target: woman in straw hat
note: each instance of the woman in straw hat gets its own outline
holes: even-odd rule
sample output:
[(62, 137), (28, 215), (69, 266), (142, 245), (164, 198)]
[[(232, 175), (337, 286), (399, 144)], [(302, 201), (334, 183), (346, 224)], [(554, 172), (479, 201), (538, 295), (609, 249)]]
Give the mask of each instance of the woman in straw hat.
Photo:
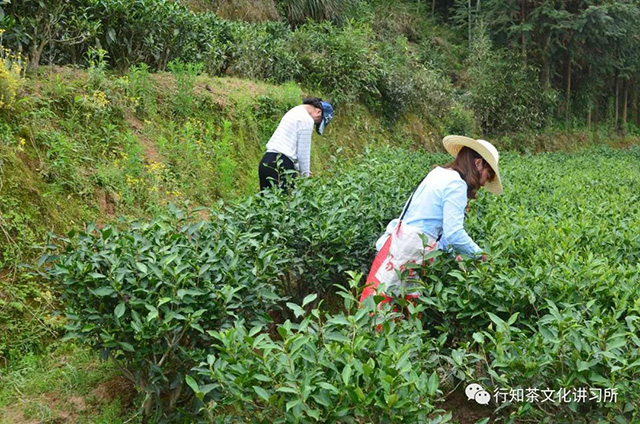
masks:
[[(478, 190), (483, 187), (488, 191), (497, 195), (502, 194), (502, 185), (498, 165), (499, 155), (495, 147), (488, 141), (453, 135), (444, 138), (443, 143), (446, 150), (455, 158), (451, 163), (433, 168), (415, 190), (405, 205), (401, 218), (390, 222), (385, 233), (376, 243), (378, 254), (367, 279), (367, 286), (363, 292), (361, 300), (375, 293), (379, 284), (384, 283), (381, 292), (396, 294), (401, 290), (407, 293), (406, 282), (400, 281), (399, 273), (408, 262), (416, 262), (431, 250), (440, 249), (485, 260), (482, 250), (465, 231), (464, 224), (465, 211), (469, 199), (474, 199)], [(392, 298), (387, 297), (383, 303), (389, 302)]]

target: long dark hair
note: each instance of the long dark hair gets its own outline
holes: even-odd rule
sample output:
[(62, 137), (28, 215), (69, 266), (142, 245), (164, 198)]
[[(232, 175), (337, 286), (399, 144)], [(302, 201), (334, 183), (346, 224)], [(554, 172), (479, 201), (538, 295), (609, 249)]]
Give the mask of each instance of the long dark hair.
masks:
[(475, 161), (477, 159), (482, 159), (483, 163), (483, 166), (489, 168), (489, 180), (491, 180), (495, 177), (495, 173), (486, 160), (476, 151), (468, 147), (464, 146), (458, 153), (454, 160), (448, 164), (444, 165), (445, 168), (453, 169), (459, 173), (461, 177), (466, 183), (468, 188), (467, 193), (467, 197), (471, 199), (475, 199), (477, 191), (481, 187), (480, 182), (481, 175), (476, 166)]

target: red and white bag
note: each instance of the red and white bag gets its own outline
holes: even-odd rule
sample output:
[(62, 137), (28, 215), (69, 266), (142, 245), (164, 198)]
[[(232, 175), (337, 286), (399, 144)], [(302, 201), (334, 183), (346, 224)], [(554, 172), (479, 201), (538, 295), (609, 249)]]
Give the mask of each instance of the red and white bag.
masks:
[(384, 244), (377, 254), (374, 260), (366, 282), (366, 286), (360, 298), (360, 302), (377, 292), (385, 297), (381, 304), (390, 302), (392, 298), (386, 294), (398, 295), (403, 293), (409, 297), (418, 296), (411, 293), (410, 280), (416, 277), (414, 269), (409, 269), (409, 282), (401, 279), (401, 272), (406, 269), (407, 264), (423, 264), (426, 255), (437, 248), (437, 240), (429, 237), (423, 242), (424, 233), (415, 227), (402, 222), (413, 196), (413, 192), (405, 207), (395, 228), (387, 229), (389, 234)]

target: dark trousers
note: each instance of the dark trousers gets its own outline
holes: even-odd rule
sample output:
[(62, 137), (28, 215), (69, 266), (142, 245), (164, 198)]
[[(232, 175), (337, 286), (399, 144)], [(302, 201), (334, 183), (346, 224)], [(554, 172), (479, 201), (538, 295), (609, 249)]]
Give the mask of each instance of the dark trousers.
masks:
[(276, 186), (283, 188), (286, 192), (293, 184), (293, 180), (296, 175), (295, 166), (292, 160), (287, 156), (279, 153), (267, 152), (263, 157), (259, 165), (259, 170), (260, 188), (263, 190), (269, 187)]

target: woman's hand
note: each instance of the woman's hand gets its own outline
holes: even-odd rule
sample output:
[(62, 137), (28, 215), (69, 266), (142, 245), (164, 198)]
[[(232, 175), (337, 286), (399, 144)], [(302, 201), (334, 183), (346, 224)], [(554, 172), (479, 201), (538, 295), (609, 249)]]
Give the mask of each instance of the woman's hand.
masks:
[[(477, 260), (481, 260), (483, 262), (487, 262), (488, 260), (488, 256), (485, 254), (483, 254), (479, 257), (477, 257)], [(461, 255), (457, 255), (455, 258), (455, 261), (459, 262), (463, 261), (463, 257)]]

